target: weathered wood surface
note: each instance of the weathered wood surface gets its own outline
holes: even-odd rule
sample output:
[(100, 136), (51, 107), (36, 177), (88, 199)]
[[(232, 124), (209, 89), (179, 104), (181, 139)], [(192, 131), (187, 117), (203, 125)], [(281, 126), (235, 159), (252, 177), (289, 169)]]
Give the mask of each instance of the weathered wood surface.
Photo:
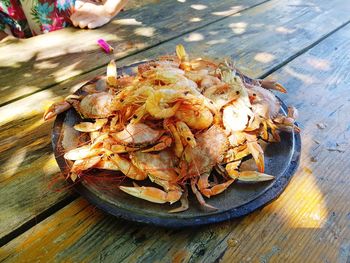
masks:
[(132, 0), (134, 1), (129, 1), (123, 9), (124, 11), (128, 10), (142, 7), (149, 4), (158, 4), (162, 1), (158, 0)]
[[(105, 69), (94, 71), (69, 81), (63, 80), (98, 67), (109, 61), (111, 57), (104, 55), (95, 43), (97, 39), (103, 37), (115, 46), (118, 41), (115, 57), (122, 57), (174, 37), (263, 2), (256, 0), (251, 0), (239, 5), (234, 1), (222, 1), (214, 5), (209, 1), (192, 1), (185, 3), (170, 1), (162, 1), (160, 5), (145, 6), (145, 0), (141, 3), (130, 3), (128, 7), (140, 7), (121, 14), (113, 23), (101, 29), (90, 31), (67, 29), (25, 40), (13, 40), (0, 44), (0, 68), (1, 72), (0, 83), (0, 104), (61, 82), (60, 86), (36, 94), (30, 99), (25, 98), (1, 108), (2, 116), (0, 123), (2, 130), (0, 137), (0, 161), (3, 165), (0, 169), (0, 204), (4, 209), (0, 216), (0, 240), (18, 227), (23, 225), (56, 204), (70, 198), (71, 191), (55, 191), (64, 188), (65, 184), (61, 181), (56, 182), (59, 174), (59, 169), (56, 164), (52, 152), (50, 135), (52, 122), (43, 123), (42, 119), (43, 109), (51, 103), (53, 99), (59, 100), (70, 93), (74, 84), (83, 82), (103, 73)], [(68, 72), (59, 72), (63, 69), (73, 69), (68, 65), (75, 65), (82, 70)], [(144, 36), (141, 31), (145, 28), (155, 30), (151, 36)], [(58, 80), (52, 78), (53, 71), (63, 78)], [(196, 21), (189, 21), (184, 28), (184, 21), (189, 20), (194, 17)], [(113, 39), (115, 31), (121, 39)], [(42, 43), (51, 43), (43, 49)], [(174, 13), (167, 12), (170, 8)], [(178, 19), (179, 15), (184, 20)]]
[[(173, 49), (177, 43), (185, 42), (187, 48), (194, 53), (199, 53), (209, 51), (209, 56), (234, 56), (241, 67), (252, 70), (245, 70), (249, 75), (256, 77), (264, 74), (296, 54), (339, 26), (345, 21), (343, 16), (337, 21), (338, 11), (347, 9), (339, 5), (338, 10), (325, 3), (317, 3), (317, 9), (314, 2), (310, 4), (313, 6), (309, 12), (305, 6), (295, 6), (291, 1), (273, 1), (245, 11), (239, 16), (225, 19), (226, 26), (221, 22), (215, 23), (205, 28), (178, 38), (137, 55), (129, 57), (121, 61), (120, 64), (128, 64), (138, 60), (166, 53)], [(0, 204), (4, 211), (0, 215), (0, 228), (1, 238), (29, 220), (33, 220), (39, 214), (58, 202), (68, 197), (70, 192), (65, 191), (55, 192), (47, 186), (57, 177), (59, 170), (52, 155), (50, 134), (52, 122), (44, 123), (42, 117), (44, 106), (55, 100), (61, 99), (67, 95), (82, 82), (102, 73), (105, 69), (100, 69), (80, 76), (44, 91), (39, 92), (28, 97), (7, 105), (0, 108), (0, 113), (3, 117), (0, 121), (1, 128), (0, 135), (0, 162), (6, 164), (0, 168)], [(238, 21), (245, 21), (247, 27), (234, 32), (227, 25), (240, 23)], [(186, 42), (192, 36), (197, 33), (205, 36), (203, 40)], [(227, 39), (214, 44), (218, 37), (209, 32), (220, 32), (221, 39)], [(262, 22), (265, 27), (264, 34), (261, 34)], [(304, 14), (306, 21), (297, 19)], [(328, 23), (320, 28), (317, 23)], [(288, 48), (284, 48), (289, 45), (293, 37), (293, 44)], [(280, 12), (284, 14), (284, 18), (279, 17)], [(36, 182), (35, 187), (27, 188)], [(259, 50), (254, 43), (259, 43)], [(327, 9), (334, 10), (326, 13)], [(61, 188), (60, 184), (54, 188)], [(17, 213), (14, 219), (12, 214)]]
[(276, 72), (273, 75), (284, 82), (290, 93), (282, 97), (287, 103), (295, 104), (299, 108), (302, 131), (302, 155), (300, 167), (288, 187), (278, 200), (262, 209), (244, 218), (194, 229), (172, 230), (134, 224), (108, 216), (96, 209), (80, 198), (3, 247), (0, 259), (10, 262), (35, 260), (39, 262), (48, 260), (65, 261), (108, 262), (117, 259), (121, 262), (212, 262), (221, 260), (227, 262), (350, 262), (350, 217), (348, 188), (350, 184), (350, 162), (349, 155), (350, 118), (348, 114), (350, 108), (348, 86), (350, 82), (350, 26), (346, 26)]
[[(73, 28), (68, 28), (25, 40), (12, 39), (0, 44), (0, 69), (1, 73), (0, 90), (1, 94), (0, 105), (59, 83), (71, 77), (93, 70), (106, 64), (112, 58), (120, 58), (150, 47), (223, 18), (260, 3), (267, 0), (249, 0), (242, 3), (238, 1), (223, 1), (197, 0), (183, 2), (170, 0), (165, 0), (155, 4), (147, 5), (118, 14), (117, 18), (109, 24), (99, 29), (93, 30), (81, 30)], [(114, 54), (109, 56), (102, 53), (96, 41), (102, 37), (115, 48)]]

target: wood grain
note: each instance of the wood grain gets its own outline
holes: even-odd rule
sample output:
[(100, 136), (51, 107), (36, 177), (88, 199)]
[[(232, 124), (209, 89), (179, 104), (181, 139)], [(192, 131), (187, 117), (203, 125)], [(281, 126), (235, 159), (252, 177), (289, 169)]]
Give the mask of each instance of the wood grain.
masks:
[[(177, 35), (231, 15), (264, 1), (250, 0), (241, 5), (231, 1), (222, 1), (214, 5), (208, 1), (201, 1), (202, 10), (195, 9), (197, 1), (179, 5), (171, 1), (162, 1), (161, 5), (145, 6), (145, 2), (129, 4), (132, 10), (122, 13), (113, 24), (98, 30), (90, 31), (67, 29), (25, 40), (13, 40), (0, 44), (1, 57), (0, 62), (1, 75), (0, 88), (1, 92), (0, 103), (24, 96), (51, 85), (61, 82), (53, 91), (47, 90), (40, 93), (28, 100), (24, 99), (1, 108), (2, 116), (0, 123), (2, 130), (0, 137), (0, 162), (3, 164), (0, 169), (0, 206), (6, 207), (0, 217), (0, 238), (4, 237), (20, 226), (31, 220), (35, 220), (36, 216), (59, 202), (67, 199), (71, 195), (71, 191), (63, 191), (67, 186), (59, 176), (59, 170), (52, 155), (50, 134), (52, 122), (43, 123), (42, 119), (43, 109), (55, 100), (59, 100), (71, 92), (73, 85), (94, 77), (103, 73), (104, 69), (95, 71), (79, 76), (81, 72), (88, 71), (105, 63), (111, 59), (96, 48), (96, 39), (103, 37), (107, 40), (113, 39), (114, 31), (128, 39), (118, 41), (118, 48), (115, 57), (121, 57), (135, 52), (140, 49), (151, 46)], [(140, 35), (136, 28), (142, 29), (141, 24), (152, 26), (157, 31), (153, 37)], [(82, 71), (76, 72), (69, 66), (74, 65), (80, 60), (86, 66), (81, 66)], [(53, 80), (52, 72), (57, 72), (57, 68), (70, 71), (58, 73), (63, 78)], [(191, 16), (196, 16), (198, 21), (188, 22), (186, 27), (182, 27), (184, 20), (189, 20)], [(77, 78), (67, 81), (63, 80), (78, 74)], [(176, 15), (180, 13), (183, 20), (179, 20)], [(164, 12), (172, 7), (173, 13)], [(130, 21), (140, 21), (135, 24), (129, 25)], [(135, 31), (131, 36), (128, 27)], [(50, 44), (43, 49), (42, 43)], [(142, 42), (142, 47), (136, 44)], [(117, 44), (114, 40), (110, 44)], [(220, 12), (212, 15), (211, 12)], [(174, 28), (170, 30), (163, 27)], [(228, 12), (219, 13), (224, 10)], [(90, 49), (94, 49), (91, 54)]]
[(10, 261), (31, 260), (44, 261), (50, 259), (58, 261), (77, 261), (108, 262), (116, 258), (126, 262), (146, 262), (195, 261), (212, 262), (221, 260), (227, 262), (348, 262), (350, 255), (350, 217), (348, 188), (350, 184), (350, 160), (347, 156), (349, 152), (350, 120), (348, 113), (350, 109), (348, 88), (350, 81), (350, 26), (346, 26), (304, 54), (277, 71), (274, 76), (283, 81), (290, 92), (281, 98), (287, 102), (295, 105), (299, 108), (302, 131), (302, 163), (289, 186), (279, 199), (261, 210), (241, 219), (194, 229), (170, 230), (125, 222), (99, 212), (80, 198), (38, 225), (4, 246), (1, 253), (0, 259)]
[[(6, 164), (0, 168), (0, 204), (4, 211), (0, 215), (0, 236), (4, 236), (26, 222), (35, 218), (35, 216), (69, 195), (66, 191), (54, 192), (48, 186), (57, 177), (59, 170), (51, 154), (50, 133), (52, 122), (43, 123), (42, 116), (44, 107), (55, 101), (62, 99), (83, 82), (103, 73), (104, 69), (100, 69), (68, 80), (58, 85), (7, 105), (0, 108), (0, 115), (4, 116), (0, 121), (0, 162)], [(237, 63), (244, 68), (253, 68), (245, 71), (253, 77), (262, 75), (313, 43), (336, 27), (340, 26), (344, 19), (337, 20), (337, 12), (340, 8), (331, 7), (326, 3), (318, 3), (318, 9), (313, 6), (309, 12), (306, 6), (288, 6), (289, 1), (274, 1), (244, 12), (240, 16), (227, 19), (227, 25), (236, 24), (240, 21), (255, 21), (258, 26), (263, 20), (266, 29), (264, 34), (257, 30), (253, 23), (252, 28), (237, 35), (232, 33), (232, 29), (219, 22), (197, 32), (205, 36), (205, 40), (194, 42), (185, 42), (187, 48), (193, 53), (210, 52), (206, 54), (218, 57), (231, 56), (238, 58)], [(127, 64), (174, 50), (175, 45), (189, 38), (194, 33), (190, 33), (137, 55), (128, 57), (118, 63)], [(209, 32), (221, 32), (220, 36), (228, 41), (213, 45), (208, 50), (208, 42), (218, 39)], [(259, 54), (273, 54), (275, 59), (263, 62), (253, 59)], [(291, 31), (288, 35), (276, 33), (277, 28), (283, 28)], [(287, 49), (279, 46), (287, 46), (293, 37), (294, 45)], [(326, 20), (328, 24), (321, 28), (317, 27), (318, 23), (325, 23)], [(306, 21), (297, 19), (304, 14)], [(258, 50), (254, 43), (261, 43)], [(35, 181), (35, 187), (27, 188)], [(64, 187), (61, 183), (55, 188)], [(242, 42), (247, 47), (243, 50)], [(11, 217), (16, 211), (16, 218)], [(279, 15), (282, 11), (284, 18)], [(16, 191), (22, 194), (15, 195)], [(32, 165), (33, 160), (37, 160)]]
[[(234, 248), (228, 248), (223, 258), (224, 261), (234, 257), (241, 261), (247, 260), (277, 262), (283, 261), (292, 262), (347, 262), (349, 258), (349, 201), (348, 189), (350, 182), (349, 174), (350, 168), (350, 162), (348, 157), (349, 127), (350, 119), (348, 115), (350, 97), (347, 90), (347, 86), (349, 82), (349, 42), (350, 28), (348, 27), (328, 39), (319, 46), (311, 50), (308, 54), (287, 65), (274, 75), (287, 80), (287, 84), (293, 92), (283, 98), (290, 102), (295, 101), (300, 110), (300, 120), (303, 130), (302, 160), (299, 172), (288, 189), (279, 200), (262, 211), (258, 218), (246, 221), (255, 224), (245, 228), (244, 232), (232, 234), (228, 237), (239, 241), (239, 245)], [(251, 254), (252, 249), (260, 251), (260, 254)], [(320, 129), (317, 124), (325, 124), (326, 128)]]
[[(25, 40), (11, 39), (0, 44), (0, 69), (1, 73), (0, 90), (0, 105), (46, 88), (72, 77), (88, 72), (104, 65), (112, 58), (121, 58), (150, 47), (223, 18), (267, 0), (249, 0), (242, 3), (238, 1), (223, 1), (197, 0), (181, 2), (170, 0), (165, 0), (155, 4), (146, 5), (120, 13), (115, 20), (103, 27), (95, 30), (82, 30), (71, 28), (67, 28)], [(115, 48), (115, 53), (109, 56), (102, 52), (96, 42), (100, 38), (104, 39)]]
[(142, 0), (134, 0), (132, 1), (128, 1), (128, 2), (124, 8), (123, 9), (124, 11), (127, 10), (138, 8), (139, 8), (146, 5), (147, 4), (159, 4), (160, 2), (160, 0), (146, 0), (148, 1)]

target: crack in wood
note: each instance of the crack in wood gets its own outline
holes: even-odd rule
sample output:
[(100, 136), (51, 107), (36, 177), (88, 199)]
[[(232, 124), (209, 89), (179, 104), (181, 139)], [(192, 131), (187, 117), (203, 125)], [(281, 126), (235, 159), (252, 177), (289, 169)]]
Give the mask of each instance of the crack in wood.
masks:
[(58, 211), (72, 202), (78, 198), (78, 194), (74, 194), (60, 201), (55, 204), (34, 217), (27, 221), (17, 228), (0, 238), (0, 247), (4, 246), (5, 245), (9, 242), (22, 234), (36, 225), (40, 223)]

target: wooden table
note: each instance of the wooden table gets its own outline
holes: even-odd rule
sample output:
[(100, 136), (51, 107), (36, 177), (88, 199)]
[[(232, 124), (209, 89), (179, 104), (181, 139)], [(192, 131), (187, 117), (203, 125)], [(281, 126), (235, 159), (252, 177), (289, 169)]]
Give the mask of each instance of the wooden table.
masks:
[[(350, 6), (347, 0), (316, 0), (304, 1), (296, 0), (198, 1), (162, 0), (152, 4), (141, 5), (139, 0), (135, 8), (125, 11), (106, 27), (90, 31), (70, 28), (25, 40), (10, 39), (0, 44), (0, 209), (0, 261), (11, 262), (188, 262), (335, 262), (350, 263), (350, 160), (349, 156), (350, 118)], [(107, 62), (113, 57), (122, 65), (172, 52), (178, 43), (182, 43), (193, 56), (231, 57), (244, 72), (253, 77), (265, 77), (271, 75), (281, 81), (290, 92), (281, 97), (286, 103), (296, 105), (300, 114), (299, 123), (302, 130), (302, 153), (299, 168), (286, 190), (276, 201), (243, 218), (193, 229), (173, 230), (127, 222), (105, 214), (71, 191), (62, 178), (52, 152), (50, 135), (53, 122), (43, 122), (42, 117), (45, 107), (55, 101), (59, 101), (89, 79), (104, 72)], [(110, 57), (102, 53), (95, 42), (102, 37), (115, 47), (115, 54)]]

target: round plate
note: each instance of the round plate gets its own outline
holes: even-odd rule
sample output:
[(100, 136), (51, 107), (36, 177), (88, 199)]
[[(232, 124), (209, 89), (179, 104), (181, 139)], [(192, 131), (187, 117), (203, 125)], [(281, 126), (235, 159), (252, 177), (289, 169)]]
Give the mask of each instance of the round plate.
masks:
[[(76, 191), (94, 205), (111, 214), (128, 220), (168, 227), (182, 227), (209, 224), (243, 216), (267, 204), (279, 196), (288, 184), (298, 165), (300, 157), (301, 144), (300, 135), (295, 133), (287, 133), (281, 132), (281, 143), (271, 143), (263, 145), (265, 158), (265, 173), (276, 176), (274, 181), (255, 183), (243, 183), (235, 182), (223, 193), (206, 200), (207, 203), (219, 209), (213, 212), (203, 211), (194, 196), (189, 189), (189, 210), (179, 213), (169, 213), (168, 211), (179, 206), (179, 202), (172, 205), (152, 203), (129, 195), (119, 190), (118, 185), (132, 185), (130, 180), (121, 180), (117, 173), (94, 170), (83, 176), (79, 182), (74, 183), (68, 180), (73, 186)], [(69, 166), (63, 156), (66, 151), (77, 147), (85, 139), (80, 132), (74, 130), (73, 126), (83, 120), (73, 108), (58, 115), (54, 124), (52, 138), (52, 142), (56, 160), (63, 174), (67, 174)], [(100, 76), (80, 87), (76, 94), (84, 94), (83, 88), (89, 85), (103, 86), (104, 80)], [(139, 63), (117, 69), (119, 74), (133, 74)], [(242, 165), (242, 170), (256, 170), (252, 160), (247, 160)], [(286, 114), (287, 108), (282, 102), (281, 112)], [(141, 185), (147, 185), (149, 180), (137, 182)], [(251, 78), (245, 77), (248, 82)]]

